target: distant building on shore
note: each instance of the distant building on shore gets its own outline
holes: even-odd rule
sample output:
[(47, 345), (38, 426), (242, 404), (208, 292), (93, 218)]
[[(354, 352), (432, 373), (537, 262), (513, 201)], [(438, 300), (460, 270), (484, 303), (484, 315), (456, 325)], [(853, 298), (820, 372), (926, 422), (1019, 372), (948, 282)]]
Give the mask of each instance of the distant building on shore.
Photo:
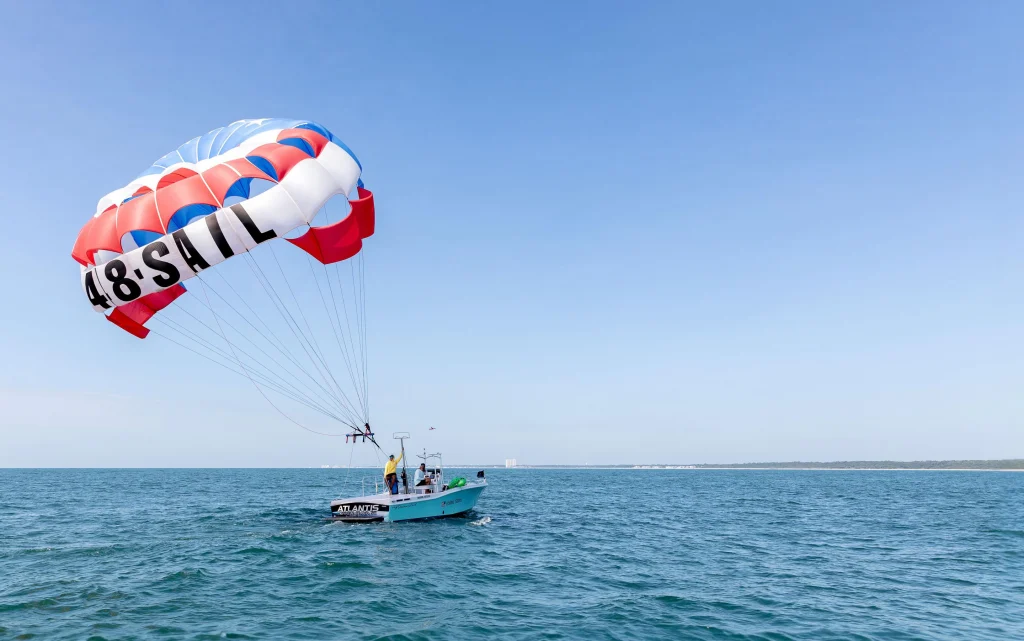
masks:
[(506, 459), (505, 462), (505, 467), (508, 468), (513, 468), (517, 467), (517, 462), (515, 458), (510, 458), (512, 459)]

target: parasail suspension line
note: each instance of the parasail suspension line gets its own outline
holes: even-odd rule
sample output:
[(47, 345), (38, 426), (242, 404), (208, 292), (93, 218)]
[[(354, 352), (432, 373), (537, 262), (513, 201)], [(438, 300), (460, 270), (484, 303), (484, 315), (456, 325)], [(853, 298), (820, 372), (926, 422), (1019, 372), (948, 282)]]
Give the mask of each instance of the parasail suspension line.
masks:
[[(235, 359), (239, 366), (267, 402), (280, 414), (285, 418), (300, 428), (313, 433), (328, 436), (344, 436), (341, 434), (328, 434), (309, 428), (296, 420), (284, 412), (270, 399), (259, 385), (253, 380), (248, 371), (235, 354)], [(222, 327), (220, 332), (222, 337), (228, 345), (234, 356), (234, 347), (224, 336)], [(208, 305), (209, 303), (209, 297), (204, 282), (200, 280)], [(220, 328), (220, 323), (219, 316), (214, 312), (214, 318)]]

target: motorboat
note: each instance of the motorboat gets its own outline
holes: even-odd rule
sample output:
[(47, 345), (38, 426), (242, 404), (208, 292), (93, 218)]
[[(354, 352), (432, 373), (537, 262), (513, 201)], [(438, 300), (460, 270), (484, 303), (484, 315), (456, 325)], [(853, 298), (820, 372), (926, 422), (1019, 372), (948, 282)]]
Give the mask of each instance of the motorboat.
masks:
[(404, 440), (410, 437), (405, 433), (396, 433), (394, 437), (402, 442), (402, 473), (394, 488), (388, 486), (383, 477), (363, 479), (362, 485), (364, 492), (359, 496), (334, 500), (330, 505), (333, 520), (351, 523), (387, 522), (430, 519), (462, 515), (473, 509), (487, 485), (484, 470), (479, 470), (471, 481), (463, 477), (447, 478), (440, 453), (429, 454), (425, 451), (417, 457), (422, 459), (427, 469), (424, 481), (414, 486), (409, 484), (405, 460)]

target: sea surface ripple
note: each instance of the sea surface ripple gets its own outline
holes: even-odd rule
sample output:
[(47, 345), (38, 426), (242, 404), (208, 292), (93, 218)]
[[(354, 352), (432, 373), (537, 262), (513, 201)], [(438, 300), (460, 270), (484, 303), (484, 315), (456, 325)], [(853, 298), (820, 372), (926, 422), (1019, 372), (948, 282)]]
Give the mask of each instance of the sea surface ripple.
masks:
[(972, 472), (625, 470), (487, 470), (490, 485), (468, 517), (414, 523), (350, 525), (325, 521), (329, 499), (350, 494), (368, 470), (0, 470), (0, 639), (586, 639), (832, 640), (837, 639), (1024, 639), (1024, 474)]

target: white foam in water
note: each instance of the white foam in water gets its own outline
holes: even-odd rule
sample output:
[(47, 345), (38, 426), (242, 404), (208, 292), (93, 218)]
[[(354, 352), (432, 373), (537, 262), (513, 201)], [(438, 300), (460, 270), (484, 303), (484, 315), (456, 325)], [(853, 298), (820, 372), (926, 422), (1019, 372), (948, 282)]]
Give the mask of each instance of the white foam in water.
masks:
[(476, 521), (470, 522), (469, 525), (476, 526), (481, 526), (489, 524), (492, 520), (490, 516), (486, 516)]

